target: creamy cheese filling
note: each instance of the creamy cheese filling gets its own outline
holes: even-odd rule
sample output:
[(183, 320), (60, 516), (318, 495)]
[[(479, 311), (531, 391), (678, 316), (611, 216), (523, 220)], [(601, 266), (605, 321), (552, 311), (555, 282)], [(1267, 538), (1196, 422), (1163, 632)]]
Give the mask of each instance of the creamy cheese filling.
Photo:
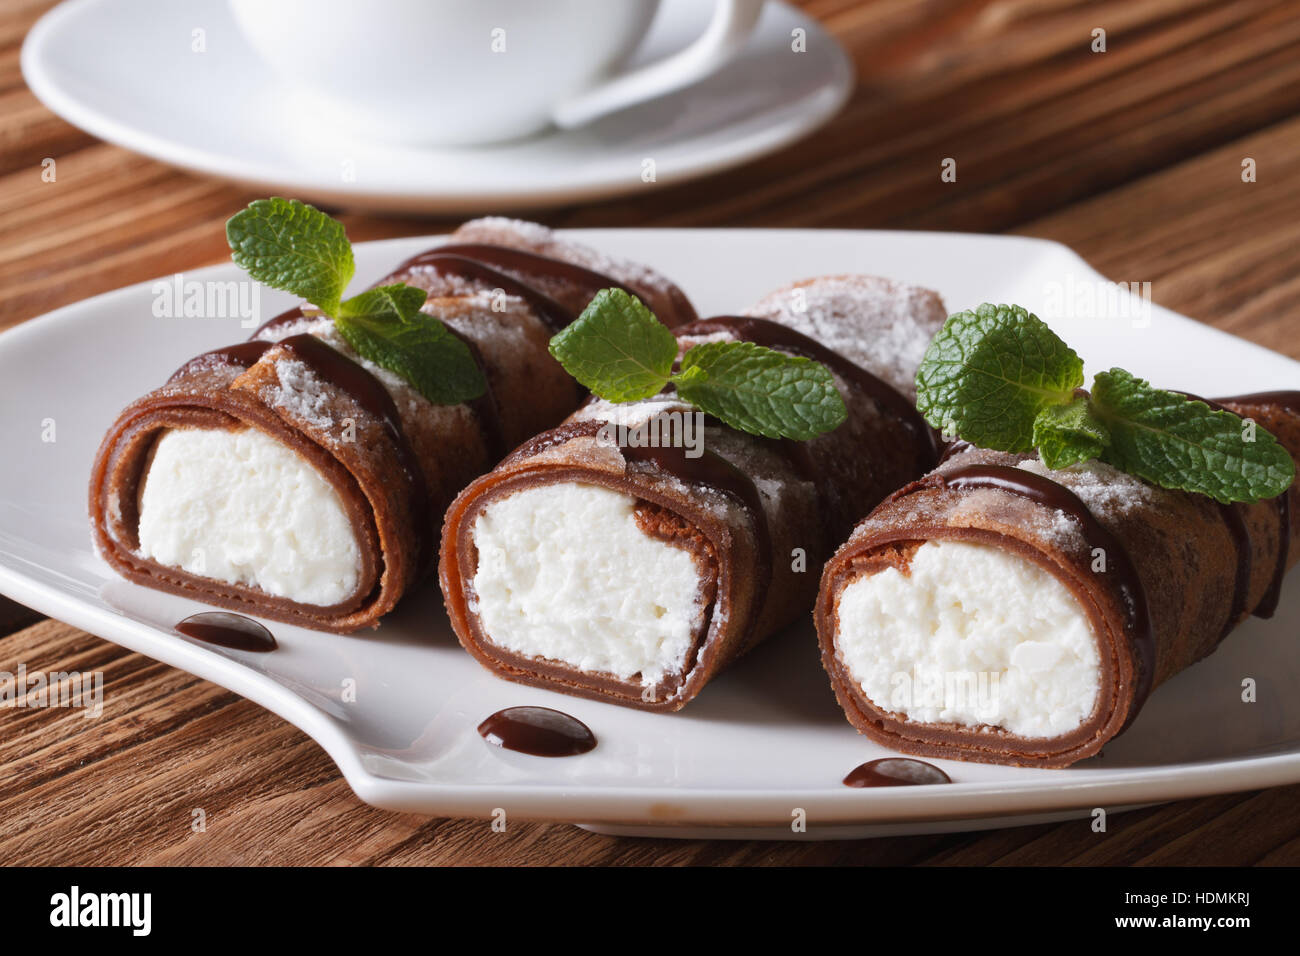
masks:
[(598, 486), (570, 482), (548, 484), (517, 491), (483, 508), (471, 531), (479, 560), (473, 581), (475, 608), (487, 640), (518, 655), (560, 662), (586, 672), (603, 672), (650, 686), (683, 668), (702, 616), (697, 597), (702, 583), (695, 558), (690, 552), (646, 533), (636, 522), (634, 497)]
[(139, 553), (162, 564), (221, 582), (256, 587), (269, 594), (307, 604), (327, 606), (340, 603), (355, 594), (361, 572), (360, 548), (340, 495), (320, 473), (293, 450), (258, 430), (172, 429), (159, 437), (139, 501)]
[(836, 645), (839, 660), (873, 703), (917, 722), (996, 726), (1025, 737), (1054, 737), (1076, 729), (1089, 717), (1096, 703), (1101, 681), (1099, 653), (1089, 620), (1076, 599), (1058, 579), (1035, 564), (996, 546), (937, 539), (918, 546), (907, 575), (892, 567), (851, 581), (840, 593)]

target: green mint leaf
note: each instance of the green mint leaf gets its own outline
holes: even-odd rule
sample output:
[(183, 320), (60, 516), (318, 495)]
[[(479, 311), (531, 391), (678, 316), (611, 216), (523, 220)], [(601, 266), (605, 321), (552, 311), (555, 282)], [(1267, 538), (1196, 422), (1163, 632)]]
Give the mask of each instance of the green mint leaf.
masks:
[(1157, 389), (1120, 368), (1097, 374), (1091, 396), (1095, 413), (1105, 424), (1111, 440), (1100, 456), (1103, 461), (1160, 486), (1205, 494), (1221, 502), (1252, 502), (1284, 493), (1295, 479), (1295, 463), (1285, 448), (1266, 430), (1256, 425), (1251, 436), (1238, 415), (1213, 409), (1181, 394)]
[(427, 297), (427, 291), (402, 283), (396, 283), (367, 290), (341, 303), (338, 311), (340, 317), (357, 318), (394, 313), (402, 320), (412, 320), (418, 315)]
[(340, 304), (335, 322), (337, 331), (360, 356), (400, 376), (432, 403), (446, 405), (458, 404), (480, 397), (487, 389), (486, 379), (467, 344), (451, 333), (439, 319), (419, 311), (426, 297), (424, 291), (400, 283), (369, 290)]
[(750, 342), (712, 342), (692, 347), (682, 358), (681, 371), (673, 380), (679, 396), (736, 429), (767, 437), (806, 440), (833, 429), (844, 421), (848, 412), (827, 367), (805, 357), (788, 355)]
[(918, 409), (932, 426), (986, 448), (1021, 453), (1033, 448), (1034, 423), (1042, 409), (1071, 402), (1075, 388), (1083, 385), (1083, 361), (1039, 319), (1019, 306), (982, 304), (975, 310), (952, 315), (929, 345), (916, 376)]
[(1091, 404), (1086, 395), (1076, 395), (1069, 404), (1049, 406), (1040, 411), (1033, 424), (1033, 443), (1038, 448), (1041, 459), (1050, 469), (1059, 469), (1100, 456), (1110, 439), (1108, 429), (1092, 412)]
[(324, 213), (297, 200), (273, 198), (255, 201), (227, 221), (226, 231), (234, 262), (258, 282), (297, 295), (332, 316), (337, 311), (341, 297), (355, 270), (352, 251), (342, 225)]
[(678, 349), (676, 338), (637, 298), (620, 289), (611, 288), (599, 291), (579, 317), (550, 340), (549, 351), (575, 379), (598, 396), (612, 402), (628, 402), (647, 398), (657, 393), (667, 384)]

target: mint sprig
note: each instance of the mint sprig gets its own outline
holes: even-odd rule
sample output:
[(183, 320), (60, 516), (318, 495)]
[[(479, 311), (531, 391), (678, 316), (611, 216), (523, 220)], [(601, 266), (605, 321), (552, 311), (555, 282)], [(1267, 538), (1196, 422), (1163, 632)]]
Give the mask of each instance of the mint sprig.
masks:
[(771, 438), (785, 437), (804, 441), (837, 426), (846, 416), (845, 406), (828, 368), (806, 357), (788, 355), (747, 341), (706, 343), (690, 348), (683, 357), (676, 385), (679, 396), (737, 429)]
[(1034, 447), (1034, 420), (1043, 409), (1068, 402), (1083, 381), (1083, 361), (1038, 318), (1017, 306), (983, 304), (975, 310), (952, 315), (931, 342), (917, 375), (918, 410), (933, 426), (978, 445), (1023, 453)]
[(1295, 464), (1287, 449), (1263, 428), (1246, 429), (1239, 416), (1176, 392), (1157, 389), (1121, 368), (1098, 373), (1091, 393), (1082, 391), (1083, 365), (1077, 355), (1039, 319), (1018, 306), (984, 306), (952, 316), (931, 343), (917, 373), (918, 407), (929, 423), (974, 444), (1011, 453), (1036, 449), (1048, 468), (1059, 469), (1095, 458), (1159, 486), (1203, 494), (1222, 502), (1253, 502), (1285, 493), (1295, 479)]
[(341, 298), (355, 271), (354, 257), (342, 224), (308, 204), (275, 197), (254, 202), (227, 221), (226, 232), (234, 261), (258, 282), (299, 296), (333, 319), (340, 336), (363, 358), (400, 376), (432, 403), (451, 405), (469, 401), (485, 393), (487, 382), (468, 346), (446, 328), (442, 321), (421, 311), (428, 294), (423, 290), (400, 283), (367, 290), (345, 301)]
[(234, 262), (258, 282), (297, 295), (332, 316), (339, 307), (342, 294), (355, 272), (353, 253), (342, 224), (311, 206), (298, 201), (275, 197), (255, 201), (227, 221), (226, 232)]
[(374, 363), (399, 375), (434, 404), (456, 404), (482, 395), (487, 383), (467, 344), (451, 333), (441, 321), (420, 311), (426, 292), (399, 283), (370, 290), (343, 302), (335, 322), (336, 329), (354, 350)]
[(630, 402), (647, 398), (659, 392), (670, 379), (677, 350), (676, 338), (640, 300), (621, 289), (610, 288), (597, 292), (580, 317), (551, 339), (549, 351), (576, 380), (596, 394), (612, 402)]
[(1228, 410), (1217, 410), (1181, 394), (1157, 389), (1120, 368), (1096, 374), (1092, 394), (1093, 407), (1110, 432), (1110, 441), (1100, 457), (1116, 467), (1154, 483), (1208, 495), (1222, 501), (1255, 501), (1283, 493), (1295, 479), (1295, 461), (1273, 435), (1256, 425), (1251, 441), (1246, 440), (1242, 419)]
[(1038, 448), (1041, 459), (1052, 469), (1060, 469), (1100, 456), (1110, 441), (1110, 434), (1104, 423), (1099, 420), (1087, 395), (1076, 394), (1067, 404), (1051, 405), (1041, 409), (1033, 421), (1032, 444)]
[(737, 429), (765, 437), (807, 440), (837, 427), (848, 415), (829, 369), (806, 357), (790, 355), (749, 342), (716, 342), (694, 346), (683, 355), (677, 372), (673, 367), (678, 351), (676, 337), (634, 296), (621, 289), (601, 289), (577, 320), (551, 338), (551, 353), (572, 376), (598, 396), (616, 404), (649, 398), (671, 385), (683, 401)]

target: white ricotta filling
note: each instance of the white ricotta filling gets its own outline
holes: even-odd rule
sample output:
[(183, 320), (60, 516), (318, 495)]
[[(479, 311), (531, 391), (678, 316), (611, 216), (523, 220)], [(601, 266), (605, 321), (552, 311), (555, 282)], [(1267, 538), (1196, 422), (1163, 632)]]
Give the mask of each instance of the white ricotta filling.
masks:
[(636, 523), (634, 497), (602, 487), (571, 482), (548, 484), (516, 492), (483, 508), (471, 531), (479, 559), (473, 581), (477, 611), (486, 639), (521, 656), (557, 661), (586, 672), (604, 672), (648, 686), (683, 668), (701, 617), (697, 599), (701, 577), (693, 554), (645, 533)]
[(293, 450), (258, 430), (172, 429), (159, 437), (139, 501), (139, 551), (142, 556), (196, 575), (227, 583), (256, 587), (269, 594), (303, 603), (327, 606), (340, 603), (356, 592), (361, 568), (360, 548), (339, 493), (319, 472)]
[(1092, 713), (1101, 686), (1099, 651), (1087, 615), (1063, 583), (1039, 566), (1007, 551), (987, 545), (939, 539), (919, 545), (906, 575), (891, 567), (853, 580), (840, 593), (836, 647), (840, 660), (871, 702), (918, 722), (997, 726), (1025, 737), (1055, 737), (1075, 729)]

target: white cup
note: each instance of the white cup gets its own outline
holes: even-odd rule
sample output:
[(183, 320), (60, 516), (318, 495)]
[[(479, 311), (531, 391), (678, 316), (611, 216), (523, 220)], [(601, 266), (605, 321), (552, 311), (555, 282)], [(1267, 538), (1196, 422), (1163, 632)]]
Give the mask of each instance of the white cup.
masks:
[(757, 22), (764, 0), (714, 0), (713, 16), (704, 33), (683, 50), (631, 72), (618, 72), (644, 37), (660, 0), (251, 0), (229, 0), (236, 22), (255, 51), (320, 112), (349, 133), (389, 142), (448, 146), (490, 143), (534, 134), (553, 124), (567, 129), (694, 83), (718, 69), (739, 50)]

